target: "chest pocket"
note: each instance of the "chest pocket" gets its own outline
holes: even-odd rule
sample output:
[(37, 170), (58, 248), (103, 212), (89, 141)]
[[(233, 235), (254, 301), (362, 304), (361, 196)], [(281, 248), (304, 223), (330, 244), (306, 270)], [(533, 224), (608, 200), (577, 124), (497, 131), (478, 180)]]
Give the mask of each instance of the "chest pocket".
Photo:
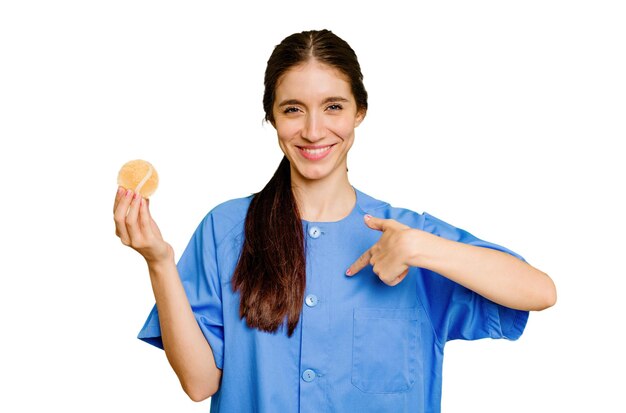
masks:
[(370, 393), (398, 393), (408, 391), (417, 380), (422, 380), (422, 359), (419, 332), (419, 309), (415, 307), (402, 309), (356, 308), (354, 312), (354, 327), (352, 365), (352, 384), (363, 392)]

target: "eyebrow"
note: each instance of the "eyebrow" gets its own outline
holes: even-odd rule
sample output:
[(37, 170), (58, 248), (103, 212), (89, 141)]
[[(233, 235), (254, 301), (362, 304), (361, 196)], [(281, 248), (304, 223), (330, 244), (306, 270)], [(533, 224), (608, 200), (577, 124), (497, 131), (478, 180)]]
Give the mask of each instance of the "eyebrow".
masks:
[[(328, 97), (323, 100), (322, 104), (324, 104), (332, 102), (348, 102), (350, 101), (346, 98), (339, 96), (330, 96), (332, 97)], [(280, 102), (278, 106), (280, 107), (288, 105), (304, 105), (302, 102), (296, 99), (288, 99)]]

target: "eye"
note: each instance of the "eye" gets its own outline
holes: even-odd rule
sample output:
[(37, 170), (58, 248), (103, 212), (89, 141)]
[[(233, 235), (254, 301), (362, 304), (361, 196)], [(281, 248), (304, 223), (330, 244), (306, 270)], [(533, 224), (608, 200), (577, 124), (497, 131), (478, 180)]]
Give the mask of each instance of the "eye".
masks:
[(288, 114), (292, 113), (296, 113), (300, 110), (297, 107), (293, 106), (288, 106), (290, 107), (286, 107), (283, 111), (283, 113)]
[(333, 111), (338, 111), (342, 109), (343, 109), (342, 105), (338, 104), (332, 104), (328, 106), (327, 109)]

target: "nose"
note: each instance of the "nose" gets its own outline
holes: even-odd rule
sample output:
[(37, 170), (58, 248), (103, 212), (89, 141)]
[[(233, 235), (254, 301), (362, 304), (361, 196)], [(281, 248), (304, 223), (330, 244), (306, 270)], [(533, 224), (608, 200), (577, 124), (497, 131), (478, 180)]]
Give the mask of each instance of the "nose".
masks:
[(302, 130), (302, 137), (307, 140), (313, 142), (319, 141), (325, 137), (326, 131), (322, 115), (314, 113), (307, 113), (304, 126)]

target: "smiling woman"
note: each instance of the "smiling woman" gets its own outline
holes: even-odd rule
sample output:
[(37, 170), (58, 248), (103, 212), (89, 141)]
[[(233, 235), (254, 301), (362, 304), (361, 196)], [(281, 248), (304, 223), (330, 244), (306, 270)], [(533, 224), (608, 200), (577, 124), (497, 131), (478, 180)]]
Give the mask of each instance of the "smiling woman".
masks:
[(340, 71), (313, 58), (288, 70), (281, 78), (276, 87), (276, 103), (273, 110), (275, 114), (272, 123), (277, 131), (280, 147), (289, 161), (292, 169), (292, 181), (297, 184), (303, 179), (321, 179), (331, 175), (337, 175), (337, 180), (346, 174), (347, 154), (354, 141), (354, 128), (359, 125), (365, 115), (365, 108), (358, 107), (351, 91), (350, 80)]
[(200, 224), (176, 266), (172, 248), (163, 239), (142, 196), (119, 190), (115, 202), (116, 231), (123, 243), (139, 251), (147, 261), (156, 303), (138, 337), (164, 350), (186, 393), (195, 401), (212, 396), (212, 412), (306, 412), (310, 411), (367, 412), (440, 412), (444, 343), (454, 339), (506, 338), (514, 341), (522, 334), (531, 310), (541, 310), (555, 304), (556, 291), (551, 279), (510, 250), (478, 238), (431, 215), (391, 206), (354, 188), (347, 177), (347, 157), (355, 138), (355, 130), (367, 113), (367, 96), (357, 56), (346, 42), (328, 30), (294, 33), (276, 46), (267, 64), (263, 102), (266, 120), (274, 126), (284, 158), (264, 189), (250, 196), (229, 200), (213, 208)]

